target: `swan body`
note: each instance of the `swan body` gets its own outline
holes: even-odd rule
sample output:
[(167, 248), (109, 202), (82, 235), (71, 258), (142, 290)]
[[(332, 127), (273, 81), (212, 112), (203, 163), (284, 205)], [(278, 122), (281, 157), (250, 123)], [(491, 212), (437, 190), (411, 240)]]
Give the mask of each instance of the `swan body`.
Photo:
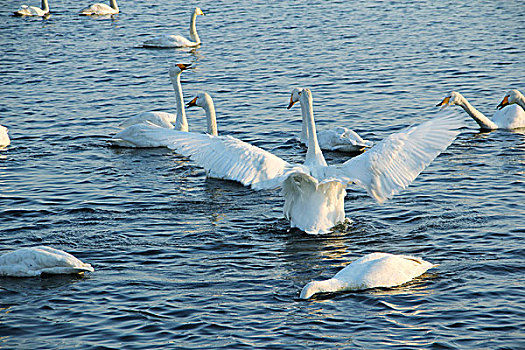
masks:
[(505, 97), (498, 107), (500, 109), (493, 115), (492, 119), (490, 119), (480, 112), (469, 103), (466, 98), (462, 96), (459, 92), (453, 91), (440, 102), (437, 106), (457, 105), (463, 108), (478, 124), (482, 130), (508, 129), (512, 129), (525, 127), (525, 100), (520, 92), (516, 90), (511, 90)]
[(140, 138), (140, 127), (129, 128), (137, 124), (144, 124), (149, 126), (153, 125), (158, 127), (186, 132), (189, 130), (185, 109), (181, 83), (180, 78), (181, 72), (190, 68), (190, 64), (171, 64), (169, 71), (170, 78), (175, 92), (176, 102), (176, 114), (156, 111), (144, 112), (129, 118), (120, 123), (119, 126), (125, 130), (118, 133), (113, 137), (111, 142), (115, 145), (125, 147), (162, 147), (162, 145), (154, 146), (156, 142), (151, 143), (150, 140)]
[(463, 124), (462, 119), (452, 111), (442, 111), (437, 116), (422, 124), (389, 136), (366, 152), (337, 166), (328, 166), (318, 145), (313, 114), (313, 101), (310, 89), (301, 89), (293, 93), (306, 111), (306, 121), (309, 137), (306, 158), (303, 164), (291, 164), (265, 150), (229, 136), (218, 136), (206, 134), (176, 132), (172, 130), (142, 126), (143, 131), (152, 139), (164, 137), (168, 147), (191, 159), (204, 168), (209, 175), (218, 178), (237, 181), (256, 190), (280, 188), (285, 200), (283, 212), (292, 227), (296, 227), (310, 234), (328, 233), (333, 226), (345, 219), (344, 198), (346, 194), (346, 186), (351, 182), (363, 188), (380, 203), (386, 200), (408, 186), (428, 164), (454, 140)]
[(205, 15), (200, 8), (196, 7), (191, 17), (190, 24), (190, 40), (184, 37), (179, 35), (164, 35), (156, 37), (148, 40), (143, 43), (143, 47), (152, 48), (169, 48), (192, 47), (197, 46), (201, 44), (201, 41), (196, 29), (196, 19), (198, 15)]
[(43, 274), (70, 274), (88, 272), (93, 272), (94, 270), (90, 264), (84, 263), (69, 253), (46, 246), (36, 246), (38, 247), (23, 248), (4, 254), (0, 256), (0, 276), (21, 277), (34, 277)]
[(377, 252), (366, 255), (351, 263), (341, 270), (330, 279), (322, 281), (313, 281), (305, 285), (302, 290), (300, 296), (301, 299), (308, 299), (316, 293), (344, 291), (359, 290), (381, 287), (394, 287), (408, 282), (424, 273), (429, 269), (436, 266), (422, 259), (410, 256), (398, 255)]
[(0, 148), (8, 146), (10, 143), (10, 139), (8, 135), (8, 129), (5, 127), (1, 125), (0, 126)]
[(119, 8), (116, 0), (110, 0), (110, 5), (105, 4), (101, 3), (97, 3), (90, 6), (81, 10), (79, 14), (80, 15), (90, 16), (95, 15), (95, 16), (102, 15), (111, 15), (118, 14), (119, 12)]
[(42, 0), (41, 3), (41, 8), (40, 8), (33, 6), (22, 5), (14, 14), (16, 16), (30, 16), (43, 17), (49, 15), (50, 11), (49, 10), (48, 0)]

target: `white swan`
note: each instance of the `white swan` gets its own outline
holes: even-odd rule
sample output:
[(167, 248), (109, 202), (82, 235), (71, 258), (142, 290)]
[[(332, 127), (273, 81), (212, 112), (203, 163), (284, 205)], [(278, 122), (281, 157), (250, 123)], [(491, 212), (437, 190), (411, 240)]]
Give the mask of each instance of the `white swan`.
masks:
[(30, 277), (39, 276), (42, 274), (70, 274), (87, 272), (93, 272), (94, 270), (90, 264), (84, 263), (69, 253), (49, 247), (43, 246), (36, 246), (38, 247), (23, 248), (4, 254), (0, 256), (0, 276), (23, 277)]
[(42, 0), (41, 3), (41, 8), (40, 8), (33, 6), (22, 5), (14, 14), (16, 16), (32, 16), (43, 17), (49, 15), (50, 11), (49, 10), (48, 0)]
[[(317, 141), (312, 103), (312, 95), (309, 89), (303, 89), (298, 95), (302, 106), (306, 111), (306, 119), (309, 137), (306, 159), (303, 165), (293, 165), (268, 152), (232, 137), (192, 133), (170, 133), (169, 147), (183, 155), (188, 156), (214, 177), (237, 181), (256, 190), (269, 189), (281, 187), (285, 199), (284, 214), (290, 221), (290, 225), (311, 234), (327, 233), (336, 224), (345, 219), (344, 204), (347, 184), (354, 183), (363, 188), (377, 201), (382, 202), (407, 187), (428, 164), (455, 139), (459, 128), (463, 126), (462, 119), (452, 111), (445, 111), (421, 125), (410, 128), (390, 136), (366, 152), (338, 166), (327, 166)], [(155, 138), (155, 131), (160, 131), (164, 136), (168, 130), (155, 127), (148, 130), (151, 138)]]
[[(354, 153), (362, 151), (366, 148), (373, 147), (373, 142), (363, 139), (353, 130), (343, 127), (334, 127), (336, 128), (326, 130), (318, 131), (317, 135), (319, 146), (322, 150)], [(308, 132), (305, 117), (306, 112), (302, 107), (303, 120), (300, 141), (303, 145), (308, 145)], [(292, 91), (292, 95), (291, 99), (297, 99), (297, 95), (301, 89), (296, 88)], [(291, 101), (288, 107), (290, 109), (293, 104)]]
[[(450, 105), (457, 105), (463, 108), (478, 124), (482, 130), (511, 129), (525, 127), (525, 115), (523, 97), (517, 90), (512, 90), (504, 99), (505, 103), (502, 102), (498, 107), (502, 108), (493, 115), (492, 120), (487, 117), (471, 105), (459, 92), (453, 91), (448, 95), (439, 103), (436, 105), (443, 107)], [(507, 105), (510, 103), (509, 97), (510, 93), (513, 99), (513, 102), (518, 104)]]
[(302, 290), (300, 296), (301, 299), (308, 299), (313, 295), (317, 293), (358, 290), (381, 287), (394, 287), (408, 282), (424, 273), (429, 269), (436, 266), (422, 259), (410, 256), (398, 255), (376, 252), (364, 256), (353, 262), (341, 270), (330, 279), (321, 281), (313, 281), (305, 285)]
[(200, 8), (196, 7), (191, 17), (190, 26), (190, 40), (182, 36), (178, 35), (164, 35), (148, 40), (143, 43), (143, 47), (152, 48), (169, 48), (192, 47), (197, 46), (201, 44), (201, 41), (197, 32), (196, 27), (196, 19), (198, 15), (205, 15)]
[(110, 0), (110, 5), (105, 4), (101, 3), (96, 3), (90, 6), (85, 8), (80, 11), (79, 15), (91, 16), (92, 15), (111, 15), (118, 14), (119, 12), (119, 8), (116, 0)]
[[(174, 129), (164, 128), (149, 122), (132, 125), (115, 135), (114, 139), (119, 140), (117, 144), (121, 146), (142, 148), (155, 147), (170, 147), (176, 140), (187, 137), (188, 132), (184, 132)], [(187, 107), (197, 106), (201, 107), (205, 110), (207, 119), (207, 134), (217, 136), (217, 131), (216, 114), (212, 98), (208, 93), (203, 92), (199, 94), (187, 104)], [(210, 176), (213, 177), (212, 173)]]
[[(133, 125), (140, 124), (154, 125), (162, 128), (171, 129), (187, 132), (189, 129), (185, 109), (181, 83), (180, 78), (182, 71), (190, 69), (191, 64), (170, 64), (169, 75), (175, 92), (176, 104), (176, 114), (155, 111), (149, 112), (143, 112), (135, 116), (129, 118), (120, 123), (119, 127), (125, 129), (113, 136), (111, 141), (114, 145), (126, 147), (163, 147), (161, 146), (154, 146), (148, 143), (143, 143), (138, 132), (139, 128), (129, 128)], [(176, 123), (174, 127), (172, 123)]]
[(502, 109), (508, 105), (515, 104), (519, 105), (523, 109), (525, 110), (525, 96), (515, 89), (512, 89), (507, 92), (503, 99), (497, 107), (498, 109)]
[(5, 127), (1, 125), (0, 126), (0, 148), (10, 145), (10, 139), (8, 135), (8, 129)]

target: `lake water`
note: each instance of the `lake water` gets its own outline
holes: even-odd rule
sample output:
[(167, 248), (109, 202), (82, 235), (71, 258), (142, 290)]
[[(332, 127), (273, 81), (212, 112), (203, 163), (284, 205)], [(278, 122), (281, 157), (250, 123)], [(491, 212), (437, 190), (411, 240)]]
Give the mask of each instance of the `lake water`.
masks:
[[(344, 204), (353, 224), (344, 232), (314, 237), (289, 228), (282, 214), (283, 200), (278, 191), (255, 192), (235, 183), (208, 179), (200, 167), (166, 149), (125, 149), (108, 147), (119, 122), (144, 110), (174, 111), (175, 100), (168, 75), (168, 62), (191, 63), (196, 68), (181, 75), (186, 103), (200, 91), (207, 91), (214, 97), (220, 133), (232, 135), (270, 151), (288, 161), (302, 162), (306, 151), (296, 142), (300, 131), (300, 108), (285, 110), (293, 86), (312, 88), (317, 127), (349, 126), (369, 140), (378, 141), (408, 125), (431, 118), (442, 98), (454, 88), (489, 116), (511, 86), (525, 92), (525, 7), (515, 2), (473, 1), (387, 1), (200, 1), (196, 4), (171, 1), (143, 2), (120, 1), (121, 12), (114, 20), (79, 17), (77, 13), (86, 3), (69, 0), (49, 1), (53, 14), (47, 21), (9, 16), (22, 2), (7, 0), (0, 11), (0, 123), (10, 129), (12, 145), (0, 152), (0, 254), (22, 246), (48, 245), (67, 251), (94, 266), (95, 272), (86, 275), (24, 279), (0, 278), (0, 349), (255, 349), (342, 349), (429, 348), (516, 349), (525, 347), (524, 271), (525, 195), (525, 130), (480, 133), (475, 122), (464, 113), (466, 126), (455, 142), (426, 169), (409, 188), (380, 206), (358, 188), (350, 188)], [(328, 278), (357, 257), (377, 251), (418, 256), (440, 265), (409, 284), (395, 288), (321, 295), (308, 301), (297, 300), (302, 286), (311, 280)], [(159, 33), (188, 34), (189, 16), (197, 4), (208, 16), (198, 16), (197, 26), (203, 45), (195, 50), (151, 50), (139, 48), (141, 42)], [(204, 112), (199, 108), (187, 111), (191, 130), (205, 130)], [(347, 154), (325, 153), (330, 164), (346, 161)]]

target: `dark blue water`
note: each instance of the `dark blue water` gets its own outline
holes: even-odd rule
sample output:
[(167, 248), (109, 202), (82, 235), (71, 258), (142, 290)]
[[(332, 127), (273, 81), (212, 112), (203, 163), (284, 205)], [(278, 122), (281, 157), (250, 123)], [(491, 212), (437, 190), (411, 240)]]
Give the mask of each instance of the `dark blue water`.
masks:
[[(467, 129), (403, 192), (381, 206), (359, 189), (351, 188), (345, 200), (347, 216), (355, 221), (347, 231), (323, 236), (309, 236), (288, 228), (278, 191), (255, 192), (234, 183), (206, 179), (203, 170), (166, 149), (120, 149), (107, 146), (119, 122), (144, 110), (174, 111), (175, 100), (168, 75), (168, 62), (192, 63), (196, 69), (181, 76), (186, 102), (202, 89), (214, 96), (220, 132), (247, 140), (290, 161), (302, 161), (305, 152), (294, 139), (300, 132), (300, 109), (285, 110), (293, 86), (312, 88), (318, 129), (339, 125), (350, 127), (374, 142), (407, 125), (428, 119), (449, 90), (459, 90), (472, 104), (490, 116), (510, 86), (525, 92), (525, 7), (515, 2), (471, 1), (467, 2), (299, 1), (260, 2), (248, 1), (202, 1), (198, 4), (208, 16), (198, 18), (197, 28), (203, 44), (197, 51), (137, 49), (141, 42), (159, 33), (188, 34), (189, 17), (195, 4), (172, 1), (142, 2), (120, 1), (121, 13), (114, 20), (77, 17), (76, 12), (86, 5), (71, 0), (49, 1), (53, 15), (46, 21), (9, 17), (21, 2), (4, 0), (0, 14), (0, 124), (9, 127), (13, 144), (0, 152), (0, 253), (24, 246), (48, 245), (65, 250), (94, 265), (95, 272), (82, 277), (69, 276), (27, 279), (0, 278), (0, 349), (108, 349), (211, 348), (336, 349), (435, 348), (516, 349), (525, 347), (525, 301), (523, 266), (525, 222), (525, 130), (481, 133), (465, 113)], [(374, 251), (417, 255), (439, 266), (407, 285), (396, 288), (324, 295), (305, 302), (298, 300), (299, 290), (310, 280), (328, 278), (352, 260)], [(190, 128), (197, 131), (206, 129), (203, 110), (188, 110)], [(327, 153), (330, 164), (345, 161), (345, 154)]]

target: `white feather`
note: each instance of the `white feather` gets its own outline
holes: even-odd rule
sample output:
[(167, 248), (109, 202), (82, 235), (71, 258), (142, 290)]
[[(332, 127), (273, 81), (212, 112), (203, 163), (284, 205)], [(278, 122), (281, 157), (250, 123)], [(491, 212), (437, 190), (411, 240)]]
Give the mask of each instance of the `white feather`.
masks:
[(8, 129), (5, 127), (1, 125), (0, 126), (0, 148), (3, 147), (5, 147), (9, 145), (11, 141), (8, 135)]
[(143, 47), (154, 48), (169, 48), (192, 47), (197, 46), (201, 44), (201, 41), (196, 29), (196, 17), (199, 15), (204, 15), (201, 9), (197, 7), (192, 14), (190, 22), (190, 40), (182, 36), (178, 35), (162, 35), (148, 40), (143, 43)]

